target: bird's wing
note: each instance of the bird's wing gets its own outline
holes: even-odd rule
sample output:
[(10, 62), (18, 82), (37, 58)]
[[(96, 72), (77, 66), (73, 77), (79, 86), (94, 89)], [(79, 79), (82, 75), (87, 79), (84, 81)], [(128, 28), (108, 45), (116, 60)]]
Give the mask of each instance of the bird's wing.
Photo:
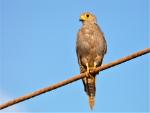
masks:
[(82, 41), (82, 37), (83, 38), (80, 33), (80, 30), (77, 35), (76, 49), (77, 56), (78, 60), (78, 64), (80, 65), (80, 71), (81, 73), (85, 72), (86, 69), (84, 67), (81, 62), (81, 58), (82, 54), (81, 50), (82, 46), (81, 48), (82, 44), (81, 45)]
[(99, 55), (103, 55), (106, 54), (107, 50), (107, 45), (104, 34), (98, 25), (96, 23), (95, 34), (95, 38), (97, 38), (98, 45), (97, 46), (97, 50), (99, 54)]
[(107, 51), (107, 45), (104, 34), (103, 36), (104, 42), (105, 43), (104, 52), (106, 55)]

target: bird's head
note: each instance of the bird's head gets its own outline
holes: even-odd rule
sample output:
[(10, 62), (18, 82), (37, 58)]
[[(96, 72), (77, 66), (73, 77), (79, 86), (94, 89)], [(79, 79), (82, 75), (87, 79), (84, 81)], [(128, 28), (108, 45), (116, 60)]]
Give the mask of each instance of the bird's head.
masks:
[(80, 19), (81, 22), (86, 23), (96, 23), (96, 16), (89, 12), (84, 12), (86, 13), (81, 14)]

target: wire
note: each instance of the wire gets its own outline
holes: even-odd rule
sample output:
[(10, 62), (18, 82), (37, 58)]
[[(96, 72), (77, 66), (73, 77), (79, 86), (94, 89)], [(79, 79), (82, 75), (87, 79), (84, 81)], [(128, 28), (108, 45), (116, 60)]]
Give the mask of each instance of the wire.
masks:
[[(73, 77), (68, 79), (55, 84), (44, 88), (38, 90), (25, 95), (14, 99), (9, 101), (5, 103), (0, 105), (0, 110), (8, 107), (18, 103), (34, 97), (47, 92), (63, 86), (78, 80), (86, 76), (86, 74), (84, 73), (80, 73), (82, 74), (79, 74)], [(106, 64), (96, 68), (96, 69), (91, 72), (92, 73), (98, 73), (100, 71), (105, 70), (112, 67), (120, 64), (135, 58), (145, 54), (150, 53), (150, 48), (146, 48), (146, 49), (139, 51), (130, 55), (119, 59), (115, 61), (108, 64)]]

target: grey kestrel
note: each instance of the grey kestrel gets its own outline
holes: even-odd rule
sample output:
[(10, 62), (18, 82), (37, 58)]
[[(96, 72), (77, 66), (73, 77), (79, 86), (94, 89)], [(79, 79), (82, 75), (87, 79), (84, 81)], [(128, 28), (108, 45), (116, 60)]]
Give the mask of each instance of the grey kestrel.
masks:
[(80, 17), (80, 21), (82, 22), (82, 26), (77, 35), (76, 49), (78, 60), (78, 62), (80, 66), (80, 73), (82, 73), (86, 72), (87, 74), (87, 76), (83, 78), (84, 89), (88, 96), (89, 100), (90, 107), (92, 110), (95, 102), (96, 84), (96, 74), (91, 74), (90, 71), (91, 70), (99, 66), (101, 66), (103, 59), (104, 55), (106, 54), (107, 48), (106, 39), (105, 41), (104, 35), (97, 23), (96, 18), (97, 17), (89, 12), (85, 12), (87, 13), (83, 13)]

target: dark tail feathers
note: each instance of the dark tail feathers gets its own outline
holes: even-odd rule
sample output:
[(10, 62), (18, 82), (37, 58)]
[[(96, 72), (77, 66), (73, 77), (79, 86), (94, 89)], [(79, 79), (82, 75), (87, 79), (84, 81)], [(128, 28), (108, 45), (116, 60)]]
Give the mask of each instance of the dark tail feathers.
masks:
[(90, 76), (92, 77), (85, 77), (83, 80), (85, 92), (86, 92), (89, 98), (89, 104), (91, 109), (93, 109), (95, 101), (96, 85), (96, 82), (95, 84), (96, 80), (95, 76)]

